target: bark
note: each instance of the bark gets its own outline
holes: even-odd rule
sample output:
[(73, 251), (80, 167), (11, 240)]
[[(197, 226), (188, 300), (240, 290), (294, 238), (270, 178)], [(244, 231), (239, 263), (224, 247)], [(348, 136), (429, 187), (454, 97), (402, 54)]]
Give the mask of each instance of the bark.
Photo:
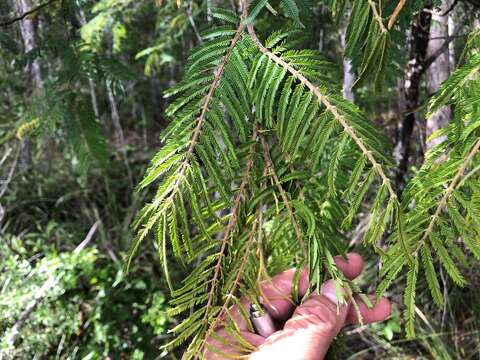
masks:
[[(20, 30), (23, 40), (25, 53), (27, 53), (33, 50), (36, 46), (34, 21), (26, 17), (19, 21)], [(38, 94), (42, 94), (44, 89), (42, 72), (39, 59), (35, 59), (33, 62), (27, 65), (26, 71), (30, 76), (32, 80), (32, 87)], [(20, 142), (20, 168), (28, 168), (31, 161), (30, 156), (30, 145), (28, 139), (22, 139)], [(30, 0), (13, 0), (14, 4), (19, 17), (28, 12), (32, 8)]]
[[(27, 17), (19, 22), (21, 32), (24, 44), (25, 52), (29, 52), (33, 50), (36, 46), (36, 39), (35, 41), (36, 33), (34, 23), (35, 22)], [(35, 59), (31, 64), (27, 65), (28, 66), (27, 70), (31, 75), (33, 80), (33, 84), (36, 90), (43, 91), (43, 79), (42, 72), (39, 59)], [(29, 0), (15, 0), (14, 2), (16, 6), (17, 12), (20, 15), (25, 13), (30, 10), (32, 6)]]
[[(92, 108), (94, 112), (96, 118), (99, 119), (100, 115), (97, 98), (95, 82), (91, 79), (89, 78), (88, 80), (90, 96), (91, 98)], [(80, 8), (79, 15), (79, 26), (83, 26), (87, 23), (86, 18), (84, 12)], [(72, 17), (72, 21), (76, 22), (76, 21), (75, 17)], [(74, 29), (75, 27), (76, 26), (72, 24)]]
[(123, 131), (120, 120), (120, 117), (116, 101), (113, 92), (109, 86), (107, 86), (107, 94), (108, 100), (110, 107), (111, 113), (111, 117), (115, 133), (116, 143), (119, 149), (125, 165), (127, 171), (127, 175), (131, 185), (133, 186), (133, 178), (129, 163), (126, 149), (126, 145)]
[[(355, 75), (353, 72), (352, 67), (351, 60), (345, 57), (343, 59), (343, 82), (342, 93), (344, 98), (354, 103), (354, 94), (352, 89), (355, 81)], [(346, 25), (342, 28), (341, 41), (341, 45), (344, 50), (346, 46)]]
[[(432, 21), (430, 27), (430, 39), (428, 45), (428, 56), (435, 54), (444, 45), (445, 39), (449, 37), (449, 16), (448, 11), (452, 5), (452, 0), (443, 0), (440, 9), (432, 15)], [(437, 92), (442, 82), (446, 80), (450, 73), (450, 46), (437, 57), (429, 67), (426, 72), (426, 84), (428, 96), (430, 96)], [(451, 119), (451, 108), (445, 105), (429, 118), (426, 123), (426, 134), (427, 138), (434, 132), (439, 129), (446, 127)], [(427, 150), (442, 141), (444, 137), (439, 137), (435, 139), (427, 142)], [(452, 41), (450, 45), (454, 43)]]
[[(417, 110), (419, 107), (419, 102), (421, 79), (424, 69), (424, 65), (427, 54), (431, 16), (431, 11), (422, 11), (413, 22), (410, 33), (409, 46), (409, 60), (406, 67), (404, 87), (405, 110), (403, 118), (399, 124), (398, 129), (398, 141), (394, 152), (398, 165), (396, 177), (396, 182), (397, 188), (401, 191), (405, 185), (407, 172), (411, 156), (413, 152), (412, 145), (416, 144), (417, 158), (421, 161), (424, 151), (422, 142), (424, 137), (424, 127), (423, 122), (417, 121)], [(428, 10), (431, 9), (431, 4), (427, 4), (424, 9)], [(417, 124), (415, 133), (413, 132)], [(412, 143), (412, 138), (414, 138), (414, 142)]]

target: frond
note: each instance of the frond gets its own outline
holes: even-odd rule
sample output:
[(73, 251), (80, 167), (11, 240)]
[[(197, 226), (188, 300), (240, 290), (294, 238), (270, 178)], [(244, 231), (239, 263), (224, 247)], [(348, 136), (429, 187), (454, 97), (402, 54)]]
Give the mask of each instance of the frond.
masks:
[[(477, 259), (479, 255), (478, 236), (478, 226), (469, 225), (476, 223), (476, 205), (478, 189), (478, 179), (480, 136), (478, 124), (479, 111), (473, 96), (480, 88), (478, 77), (478, 58), (474, 54), (465, 65), (454, 72), (448, 80), (444, 82), (439, 91), (432, 99), (428, 113), (432, 114), (442, 106), (449, 103), (458, 104), (460, 108), (456, 111), (454, 121), (435, 136), (444, 135), (444, 139), (426, 154), (424, 164), (418, 173), (409, 183), (404, 191), (402, 205), (405, 216), (403, 231), (396, 231), (390, 239), (396, 244), (390, 248), (385, 259), (386, 263), (399, 254), (399, 250), (402, 246), (414, 257), (415, 263), (400, 259), (397, 266), (390, 265), (383, 273), (384, 279), (381, 286), (386, 288), (397, 275), (400, 268), (405, 266), (409, 268), (410, 284), (414, 279), (413, 272), (418, 272), (414, 267), (423, 267), (426, 280), (434, 302), (440, 306), (443, 302), (442, 292), (437, 277), (437, 265), (441, 266), (456, 285), (463, 286), (469, 281), (463, 275), (462, 268), (468, 266), (467, 252)], [(414, 313), (410, 308), (408, 315), (407, 335), (413, 336), (413, 319)], [(416, 259), (421, 256), (421, 263)]]

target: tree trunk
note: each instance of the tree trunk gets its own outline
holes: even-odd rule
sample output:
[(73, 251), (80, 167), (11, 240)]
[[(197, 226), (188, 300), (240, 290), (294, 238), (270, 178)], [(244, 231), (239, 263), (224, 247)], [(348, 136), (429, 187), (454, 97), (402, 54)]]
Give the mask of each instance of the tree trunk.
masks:
[[(432, 21), (430, 27), (430, 39), (428, 45), (428, 55), (430, 56), (439, 50), (449, 36), (449, 15), (447, 13), (451, 6), (451, 0), (443, 0), (440, 9), (432, 15)], [(450, 48), (439, 55), (426, 71), (426, 84), (428, 97), (437, 92), (442, 82), (446, 80), (450, 73)], [(437, 130), (447, 126), (451, 117), (451, 108), (445, 105), (429, 118), (426, 123), (426, 135), (427, 137)], [(427, 142), (427, 150), (442, 141), (444, 137), (440, 137)]]
[[(36, 47), (35, 32), (35, 28), (33, 20), (32, 20), (27, 17), (20, 21), (19, 23), (21, 34), (23, 39), (25, 54), (31, 51)], [(27, 65), (26, 71), (30, 76), (32, 80), (32, 84), (31, 88), (35, 90), (38, 95), (43, 94), (44, 89), (42, 72), (39, 59), (35, 58), (31, 63)], [(30, 145), (28, 139), (22, 139), (20, 142), (20, 168), (27, 168), (31, 162), (30, 155)], [(29, 0), (13, 0), (18, 16), (20, 16), (32, 8)]]
[[(405, 114), (398, 127), (398, 141), (395, 150), (395, 157), (398, 163), (398, 167), (396, 177), (396, 183), (397, 187), (400, 191), (404, 188), (406, 181), (406, 177), (412, 151), (412, 137), (416, 137), (417, 152), (417, 157), (421, 160), (423, 153), (423, 141), (424, 127), (423, 123), (417, 121), (417, 110), (419, 106), (419, 101), (421, 78), (424, 71), (424, 62), (426, 58), (431, 18), (431, 5), (427, 4), (424, 11), (419, 14), (414, 21), (410, 32), (409, 49), (409, 60), (406, 69), (404, 86)], [(414, 132), (415, 124), (417, 124), (415, 134)]]
[[(95, 82), (90, 78), (88, 80), (90, 96), (91, 98), (92, 108), (94, 112), (96, 118), (98, 119), (100, 118), (100, 114), (98, 105)], [(79, 25), (83, 26), (87, 23), (85, 15), (82, 9), (80, 9), (79, 14)], [(76, 19), (75, 18), (71, 19), (76, 21)]]
[[(29, 52), (33, 50), (36, 46), (35, 34), (35, 28), (33, 20), (29, 19), (29, 16), (20, 21), (19, 24), (24, 44), (25, 52)], [(34, 88), (38, 91), (42, 93), (44, 87), (43, 84), (43, 79), (42, 72), (39, 59), (37, 58), (30, 64), (26, 66), (28, 66), (27, 71), (31, 74), (33, 81)], [(18, 15), (22, 15), (29, 10), (31, 10), (32, 6), (29, 0), (16, 0), (14, 1)]]
[[(354, 103), (354, 94), (352, 89), (355, 82), (355, 75), (352, 70), (351, 60), (343, 56), (343, 82), (342, 93), (344, 98)], [(341, 45), (344, 50), (346, 46), (346, 30), (347, 26), (345, 25), (342, 30), (341, 39)]]

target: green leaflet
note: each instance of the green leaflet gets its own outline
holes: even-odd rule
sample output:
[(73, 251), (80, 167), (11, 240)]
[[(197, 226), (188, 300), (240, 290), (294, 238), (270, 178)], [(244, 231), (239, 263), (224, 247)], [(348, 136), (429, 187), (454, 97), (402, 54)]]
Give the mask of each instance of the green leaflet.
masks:
[(445, 247), (442, 241), (435, 235), (430, 236), (432, 246), (436, 252), (438, 256), (441, 263), (445, 269), (448, 274), (457, 285), (462, 286), (466, 283), (458, 268)]
[(385, 72), (385, 67), (388, 55), (389, 39), (389, 33), (386, 31), (383, 32), (376, 21), (371, 21), (368, 33), (366, 46), (364, 51), (364, 55), (359, 74), (354, 86), (357, 87), (368, 80), (373, 80), (376, 90), (379, 91)]
[(87, 169), (95, 163), (104, 168), (108, 166), (109, 153), (106, 141), (102, 133), (101, 127), (94, 115), (92, 107), (85, 103), (80, 103), (75, 111), (76, 115), (78, 115), (71, 120), (71, 128), (69, 134), (74, 152), (75, 155), (78, 160), (78, 167), (81, 173), (86, 173)]
[(346, 43), (345, 54), (347, 58), (353, 59), (358, 53), (362, 45), (362, 41), (365, 37), (364, 35), (370, 20), (370, 9), (369, 5), (367, 1), (352, 1), (351, 20), (348, 25), (346, 35)]
[(407, 281), (404, 298), (405, 308), (404, 314), (406, 323), (406, 334), (408, 338), (413, 338), (415, 335), (415, 327), (414, 323), (415, 313), (415, 299), (417, 278), (419, 269), (419, 263), (416, 258), (413, 265), (409, 270), (407, 274)]
[(440, 87), (437, 93), (429, 101), (427, 117), (429, 117), (443, 105), (453, 96), (461, 91), (467, 82), (472, 80), (478, 76), (478, 72), (480, 69), (480, 54), (475, 54), (470, 57), (468, 62), (462, 67), (453, 72), (447, 80)]
[(171, 291), (173, 291), (173, 286), (171, 281), (170, 274), (168, 269), (167, 248), (167, 235), (168, 227), (167, 214), (164, 212), (162, 220), (158, 223), (157, 234), (157, 243), (159, 255), (162, 265), (165, 278), (168, 286)]
[(267, 4), (269, 0), (253, 0), (249, 5), (249, 14), (246, 20), (246, 24), (249, 24), (253, 22), (255, 18), (260, 12)]
[(338, 171), (339, 164), (344, 150), (349, 138), (347, 133), (343, 132), (333, 151), (332, 157), (329, 164), (327, 173), (329, 190), (332, 195), (336, 195), (336, 187), (335, 183)]
[(433, 299), (437, 306), (443, 306), (443, 295), (441, 291), (433, 261), (429, 247), (426, 243), (421, 250), (421, 254), (423, 266), (425, 270), (425, 274), (427, 283), (431, 293)]
[(411, 251), (409, 243), (408, 236), (405, 229), (405, 224), (404, 215), (402, 210), (399, 204), (395, 210), (396, 216), (397, 229), (398, 237), (404, 251), (404, 255), (405, 255), (410, 265), (413, 265), (412, 251)]

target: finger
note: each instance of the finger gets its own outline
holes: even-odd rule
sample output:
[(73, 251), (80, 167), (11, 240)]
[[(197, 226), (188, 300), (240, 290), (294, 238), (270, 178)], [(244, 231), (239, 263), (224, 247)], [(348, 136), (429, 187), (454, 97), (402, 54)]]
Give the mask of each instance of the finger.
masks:
[(263, 359), (295, 359), (310, 360), (323, 358), (328, 350), (330, 344), (343, 326), (350, 308), (350, 304), (338, 305), (335, 286), (332, 280), (322, 286), (320, 295), (316, 294), (311, 294), (303, 304), (296, 308), (294, 313), (290, 319), (286, 322), (283, 330), (275, 333), (271, 336), (267, 338), (265, 342), (256, 352), (251, 355), (250, 360)]
[(340, 269), (347, 279), (352, 280), (359, 276), (363, 270), (364, 264), (363, 258), (359, 254), (355, 253), (347, 253), (347, 259), (345, 259), (341, 256), (334, 256), (334, 260), (339, 269)]
[[(261, 284), (261, 293), (264, 305), (269, 314), (276, 320), (285, 320), (290, 316), (294, 308), (294, 304), (291, 298), (292, 290), (292, 286), (296, 271), (295, 269), (289, 269), (275, 276), (270, 280), (266, 281)], [(299, 296), (303, 296), (306, 292), (308, 288), (308, 273), (307, 269), (304, 269), (300, 276), (298, 284), (298, 290)]]
[[(391, 302), (385, 298), (381, 298), (372, 308), (368, 308), (366, 304), (359, 298), (355, 296), (355, 300), (358, 306), (358, 310), (361, 314), (363, 323), (367, 324), (379, 321), (383, 321), (387, 319), (391, 314), (392, 308)], [(357, 310), (352, 305), (348, 313), (346, 322), (352, 324), (358, 324), (359, 322)], [(373, 301), (376, 298), (373, 295), (368, 297)]]
[[(278, 274), (271, 279), (262, 283), (260, 287), (265, 307), (269, 314), (277, 321), (283, 321), (289, 318), (295, 308), (291, 298), (293, 280), (297, 269), (290, 269)], [(364, 262), (361, 256), (356, 253), (348, 253), (345, 260), (342, 256), (335, 256), (334, 261), (342, 272), (348, 279), (352, 280), (358, 276), (363, 270)], [(247, 298), (242, 297), (240, 301), (243, 310), (239, 310), (237, 306), (230, 307), (230, 316), (237, 324), (241, 330), (247, 330), (248, 328), (246, 320), (240, 311), (244, 314), (249, 314), (250, 302)], [(304, 295), (308, 288), (308, 270), (304, 269), (301, 274), (298, 281), (298, 293), (300, 297)]]
[[(264, 305), (271, 316), (275, 319), (281, 321), (286, 320), (292, 314), (294, 307), (291, 297), (291, 287), (295, 273), (295, 269), (290, 269), (279, 274), (261, 285), (264, 298)], [(345, 260), (342, 256), (335, 256), (334, 260), (337, 266), (348, 279), (353, 280), (362, 272), (364, 266), (364, 262), (361, 256), (355, 253), (348, 253)], [(304, 269), (299, 279), (298, 290), (299, 296), (303, 296), (306, 292), (308, 288), (308, 270)]]

